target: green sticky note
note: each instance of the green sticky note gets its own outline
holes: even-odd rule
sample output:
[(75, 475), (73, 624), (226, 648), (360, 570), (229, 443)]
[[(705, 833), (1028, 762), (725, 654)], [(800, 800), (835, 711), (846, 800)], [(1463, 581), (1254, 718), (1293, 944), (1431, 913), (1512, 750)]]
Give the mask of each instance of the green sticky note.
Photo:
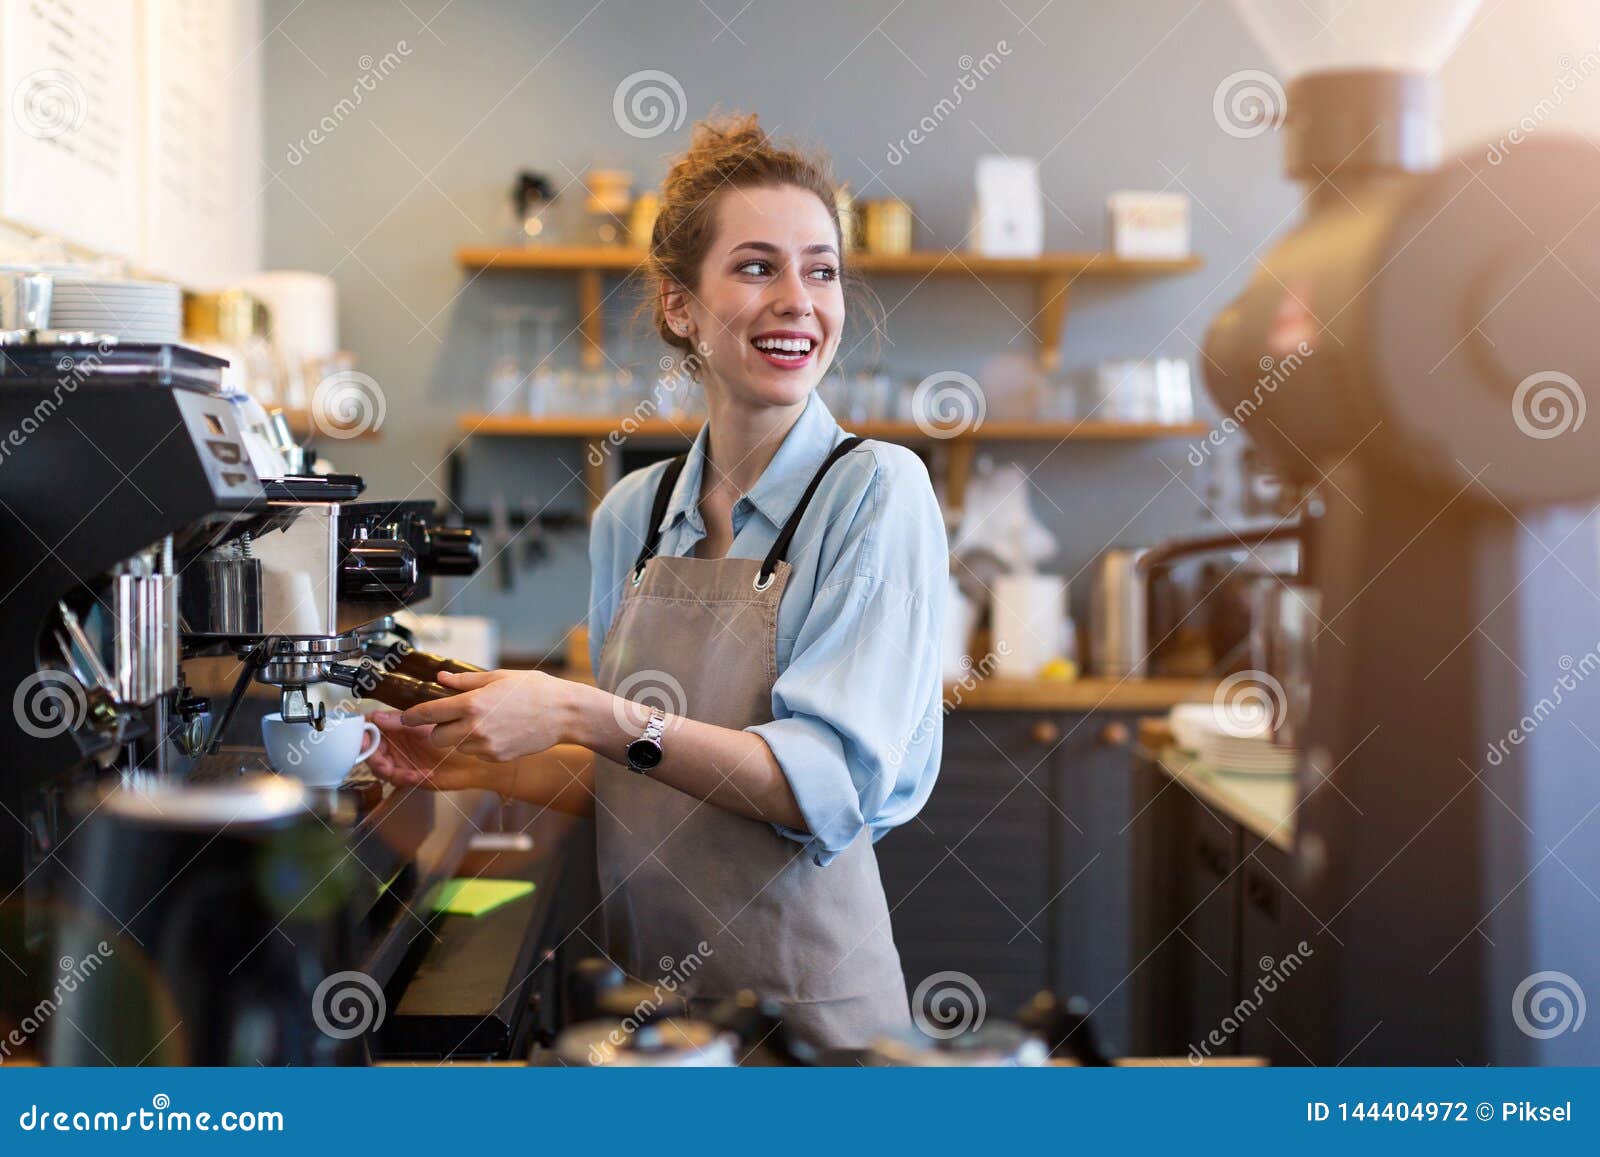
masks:
[(480, 916), (534, 891), (535, 886), (532, 882), (512, 880), (456, 878), (446, 882), (437, 889), (432, 902), (432, 909), (435, 913), (470, 916)]

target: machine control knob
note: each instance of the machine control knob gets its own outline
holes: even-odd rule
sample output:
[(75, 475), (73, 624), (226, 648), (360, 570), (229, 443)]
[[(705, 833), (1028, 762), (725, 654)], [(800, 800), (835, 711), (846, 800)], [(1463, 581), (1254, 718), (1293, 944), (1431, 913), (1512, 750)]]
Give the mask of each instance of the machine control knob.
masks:
[(410, 598), (420, 578), (417, 555), (408, 544), (397, 540), (381, 539), (366, 539), (348, 543), (340, 564), (339, 589), (341, 595), (352, 597), (392, 596), (404, 600)]
[(429, 525), (424, 528), (424, 544), (421, 562), (423, 573), (450, 576), (467, 576), (476, 572), (481, 562), (481, 541), (471, 528)]

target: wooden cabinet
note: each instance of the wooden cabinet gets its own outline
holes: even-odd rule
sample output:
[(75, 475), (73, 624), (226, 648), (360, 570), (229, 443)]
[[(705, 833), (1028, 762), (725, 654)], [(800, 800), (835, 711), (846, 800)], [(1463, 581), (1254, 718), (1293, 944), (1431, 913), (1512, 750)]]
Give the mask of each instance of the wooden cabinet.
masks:
[(946, 719), (944, 756), (937, 786), (920, 816), (886, 836), (876, 848), (908, 987), (913, 991), (927, 977), (947, 970), (966, 974), (979, 986), (991, 1015), (1009, 1017), (1019, 1005), (1052, 980), (1055, 912), (1051, 902), (1053, 866), (1059, 853), (1053, 797), (1059, 788), (1049, 718), (1013, 713), (953, 714)]
[(1062, 847), (1061, 862), (1054, 885), (1062, 915), (1056, 929), (1060, 964), (1053, 985), (1063, 995), (1085, 997), (1093, 1011), (1092, 1018), (1105, 1048), (1124, 1053), (1131, 1039), (1132, 994), (1127, 981), (1135, 962), (1132, 956), (1132, 909), (1134, 869), (1131, 829), (1136, 810), (1130, 770), (1134, 716), (1118, 714), (1077, 715), (1067, 721), (1064, 739), (1058, 750), (1062, 813), (1057, 819)]
[[(1174, 889), (1182, 898), (1175, 938), (1177, 993), (1185, 1042), (1200, 1042), (1227, 1019), (1233, 1010), (1239, 964), (1241, 918), (1238, 873), (1240, 858), (1240, 833), (1233, 823), (1185, 794), (1181, 825), (1174, 834), (1183, 853)], [(1234, 1055), (1239, 1051), (1236, 1034), (1224, 1032), (1212, 1055)]]
[(1133, 795), (1129, 782), (1132, 714), (957, 711), (946, 718), (944, 755), (938, 784), (921, 815), (883, 839), (876, 847), (908, 986), (913, 992), (924, 978), (943, 971), (965, 972), (980, 987), (991, 1015), (1008, 1016), (1041, 988), (1086, 997), (1095, 1008), (1094, 1020), (1107, 1046), (1120, 1051), (1128, 1041), (1132, 999), (1124, 983), (1131, 965), (1132, 860), (1128, 831)]
[(1276, 1063), (1299, 1063), (1309, 1055), (1299, 1047), (1303, 1006), (1316, 985), (1309, 975), (1315, 950), (1297, 951), (1301, 940), (1316, 940), (1313, 922), (1292, 890), (1292, 857), (1189, 792), (1145, 757), (1132, 769), (1136, 796), (1143, 813), (1136, 829), (1133, 950), (1140, 962), (1133, 983), (1133, 1049), (1147, 1055), (1268, 1056)]
[[(1315, 934), (1315, 923), (1290, 889), (1294, 864), (1288, 854), (1266, 843), (1253, 849), (1244, 862), (1241, 873), (1240, 1001), (1249, 1001), (1253, 1009), (1242, 1025), (1239, 1037), (1242, 1052), (1310, 1063), (1311, 1036), (1302, 1013), (1314, 963), (1311, 942), (1326, 943)], [(1308, 947), (1303, 952), (1298, 946), (1304, 941)], [(1298, 991), (1299, 1003), (1292, 997)]]
[(1278, 972), (1311, 923), (1290, 888), (1292, 866), (1288, 854), (1243, 829), (1231, 816), (1204, 803), (1132, 749), (1132, 714), (956, 711), (946, 719), (944, 759), (938, 784), (921, 815), (883, 839), (876, 848), (909, 990), (936, 973), (963, 972), (981, 989), (989, 1016), (1006, 1017), (1042, 987), (1088, 999), (1099, 1036), (1111, 1052), (1128, 1055), (1267, 1055), (1293, 1062), (1294, 998), (1306, 985), (1259, 981)]

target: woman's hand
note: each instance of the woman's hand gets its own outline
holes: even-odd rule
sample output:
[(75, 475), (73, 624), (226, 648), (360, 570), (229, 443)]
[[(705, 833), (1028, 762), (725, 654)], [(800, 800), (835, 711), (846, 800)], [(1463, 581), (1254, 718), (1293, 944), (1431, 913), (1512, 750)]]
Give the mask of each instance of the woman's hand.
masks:
[(433, 726), (407, 727), (398, 711), (377, 711), (368, 716), (383, 734), (383, 742), (365, 762), (379, 777), (402, 787), (420, 786), (430, 790), (488, 789), (503, 792), (505, 785), (501, 782), (511, 770), (508, 766), (490, 764), (473, 756), (436, 747), (432, 741)]
[(459, 693), (410, 708), (401, 716), (407, 727), (429, 727), (428, 741), (432, 746), (500, 763), (541, 752), (565, 740), (565, 721), (571, 699), (566, 682), (545, 672), (498, 670), (488, 672), (459, 674), (440, 672), (439, 684)]

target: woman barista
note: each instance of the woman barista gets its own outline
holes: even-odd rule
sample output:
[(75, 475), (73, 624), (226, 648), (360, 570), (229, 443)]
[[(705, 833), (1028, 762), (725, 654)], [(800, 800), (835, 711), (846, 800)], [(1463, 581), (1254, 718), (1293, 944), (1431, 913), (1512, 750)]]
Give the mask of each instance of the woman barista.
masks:
[[(767, 137), (753, 117), (701, 124), (667, 177), (650, 248), (657, 328), (668, 345), (693, 359), (710, 415), (686, 456), (626, 475), (606, 497), (592, 521), (590, 632), (596, 687), (526, 670), (439, 676), (457, 696), (374, 717), (387, 740), (369, 763), (399, 785), (486, 787), (543, 804), (593, 807), (608, 952), (635, 977), (649, 981), (671, 962), (700, 958), (685, 994), (713, 1000), (747, 987), (784, 1004), (787, 1026), (821, 1046), (859, 1046), (908, 1022), (906, 994), (873, 842), (920, 810), (936, 777), (941, 747), (940, 658), (948, 559), (942, 516), (921, 461), (905, 447), (848, 437), (815, 391), (837, 352), (846, 317), (841, 239), (833, 183), (820, 163)], [(550, 757), (563, 743), (592, 751), (592, 762)]]

